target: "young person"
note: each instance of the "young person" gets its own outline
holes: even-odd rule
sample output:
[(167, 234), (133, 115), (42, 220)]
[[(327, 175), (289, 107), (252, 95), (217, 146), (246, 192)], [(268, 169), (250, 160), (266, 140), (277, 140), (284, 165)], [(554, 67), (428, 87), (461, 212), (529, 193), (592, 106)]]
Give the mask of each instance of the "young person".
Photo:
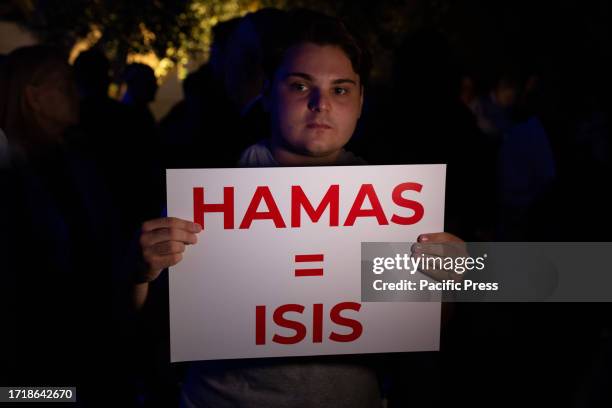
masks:
[[(240, 161), (241, 166), (292, 166), (365, 164), (362, 160), (343, 148), (351, 138), (361, 114), (369, 66), (367, 54), (356, 39), (339, 20), (312, 12), (300, 11), (288, 17), (287, 34), (278, 48), (272, 50), (267, 57), (266, 69), (267, 79), (263, 95), (264, 104), (271, 117), (271, 138), (249, 147), (243, 154)], [(278, 407), (300, 406), (335, 407), (380, 407), (382, 399), (376, 369), (362, 356), (286, 358), (192, 363), (182, 393), (183, 406), (255, 406)], [(197, 234), (201, 229), (198, 224), (175, 218), (162, 218), (146, 222), (143, 226), (141, 240), (143, 256), (147, 266), (136, 294), (137, 304), (144, 304), (149, 282), (157, 278), (162, 269), (179, 263), (187, 245), (197, 243)], [(462, 242), (459, 238), (447, 233), (421, 235), (422, 242)]]

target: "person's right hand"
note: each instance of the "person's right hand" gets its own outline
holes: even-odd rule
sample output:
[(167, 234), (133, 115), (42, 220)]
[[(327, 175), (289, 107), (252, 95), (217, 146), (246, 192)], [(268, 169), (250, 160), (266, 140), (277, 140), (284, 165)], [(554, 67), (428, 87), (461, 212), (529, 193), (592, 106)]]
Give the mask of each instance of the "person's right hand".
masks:
[(197, 235), (201, 230), (200, 225), (186, 220), (171, 217), (150, 220), (144, 223), (141, 231), (140, 242), (142, 253), (144, 260), (147, 265), (147, 270), (143, 272), (142, 281), (147, 282), (155, 280), (159, 275), (163, 269), (175, 265), (182, 260), (186, 245), (197, 244)]

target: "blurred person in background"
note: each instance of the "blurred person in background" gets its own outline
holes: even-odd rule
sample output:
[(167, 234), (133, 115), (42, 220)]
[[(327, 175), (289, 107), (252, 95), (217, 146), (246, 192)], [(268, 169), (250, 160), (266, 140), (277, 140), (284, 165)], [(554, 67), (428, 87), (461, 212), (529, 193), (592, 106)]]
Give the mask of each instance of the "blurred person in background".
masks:
[(136, 269), (122, 253), (127, 246), (119, 237), (114, 228), (115, 215), (96, 175), (95, 167), (66, 142), (79, 120), (78, 94), (72, 71), (62, 51), (46, 46), (33, 46), (16, 49), (7, 58), (0, 73), (0, 126), (6, 134), (10, 155), (8, 165), (0, 171), (0, 189), (3, 193), (0, 209), (2, 227), (0, 233), (2, 268), (2, 286), (6, 291), (2, 311), (6, 313), (8, 347), (3, 348), (3, 384), (62, 386), (77, 386), (77, 406), (108, 406), (109, 399), (129, 407), (134, 401), (129, 354), (131, 313), (130, 292), (134, 282), (128, 271)]

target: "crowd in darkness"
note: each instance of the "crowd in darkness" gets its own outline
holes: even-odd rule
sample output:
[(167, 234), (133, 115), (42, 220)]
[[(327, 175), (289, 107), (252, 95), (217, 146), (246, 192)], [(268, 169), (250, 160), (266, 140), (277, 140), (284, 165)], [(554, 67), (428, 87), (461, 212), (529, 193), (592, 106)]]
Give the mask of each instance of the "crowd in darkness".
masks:
[[(0, 244), (3, 338), (0, 384), (78, 384), (86, 403), (96, 406), (120, 400), (127, 406), (175, 406), (185, 369), (169, 362), (167, 270), (150, 287), (151, 293), (142, 311), (134, 310), (129, 287), (143, 263), (138, 241), (143, 223), (165, 214), (165, 168), (236, 167), (242, 151), (270, 135), (270, 118), (261, 96), (269, 84), (266, 64), (284, 30), (285, 11), (265, 9), (215, 25), (210, 60), (183, 80), (183, 98), (158, 123), (148, 108), (158, 92), (154, 70), (143, 64), (129, 64), (121, 76), (126, 88), (121, 99), (110, 98), (111, 64), (102, 51), (95, 47), (80, 54), (71, 67), (61, 49), (43, 45), (20, 48), (0, 58)], [(424, 29), (409, 33), (395, 53), (392, 76), (370, 88), (365, 77), (365, 105), (354, 136), (346, 148), (370, 164), (447, 163), (445, 229), (467, 241), (608, 241), (610, 200), (604, 186), (611, 169), (611, 111), (604, 76), (599, 83), (581, 77), (557, 79), (519, 54), (484, 69), (459, 60), (448, 39), (435, 29)], [(537, 404), (544, 406), (604, 406), (612, 402), (609, 386), (612, 375), (612, 328), (606, 303), (526, 304), (455, 304), (452, 316), (442, 332), (441, 353), (415, 353), (383, 358), (386, 372), (381, 385), (390, 406), (435, 406), (460, 401), (474, 405)], [(363, 64), (376, 66), (376, 55), (365, 54)], [(100, 383), (114, 394), (99, 396)]]

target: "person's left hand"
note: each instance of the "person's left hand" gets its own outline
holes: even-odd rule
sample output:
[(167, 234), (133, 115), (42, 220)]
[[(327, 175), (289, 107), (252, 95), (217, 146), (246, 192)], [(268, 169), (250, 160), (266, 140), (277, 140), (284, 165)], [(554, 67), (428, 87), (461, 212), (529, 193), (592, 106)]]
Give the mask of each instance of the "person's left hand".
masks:
[[(458, 237), (452, 234), (444, 232), (432, 233), (423, 234), (418, 237), (417, 242), (412, 247), (412, 256), (417, 257), (423, 255), (425, 259), (440, 257), (444, 262), (444, 258), (461, 258), (469, 257), (467, 250), (466, 243)], [(464, 274), (457, 273), (452, 270), (448, 270), (437, 268), (422, 268), (420, 271), (438, 281), (449, 280), (460, 281), (464, 279)]]

